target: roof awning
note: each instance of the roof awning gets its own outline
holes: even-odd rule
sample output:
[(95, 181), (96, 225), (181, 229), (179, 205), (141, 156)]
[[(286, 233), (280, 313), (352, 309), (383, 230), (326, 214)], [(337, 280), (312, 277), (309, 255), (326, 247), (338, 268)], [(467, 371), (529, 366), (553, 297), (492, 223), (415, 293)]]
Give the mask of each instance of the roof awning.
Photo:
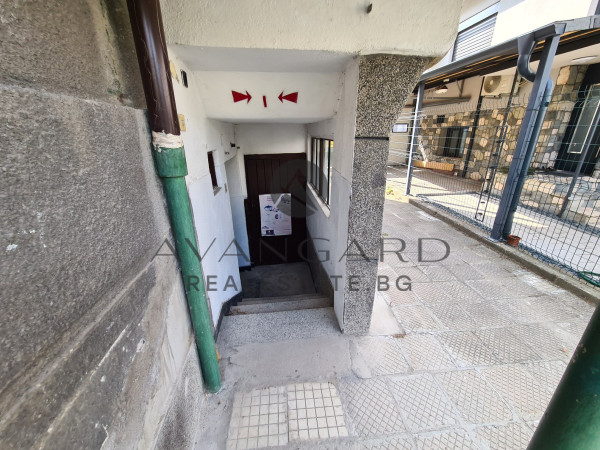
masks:
[[(419, 79), (419, 83), (424, 82), (427, 89), (435, 87), (445, 82), (451, 82), (477, 76), (485, 75), (516, 66), (518, 55), (518, 37), (462, 59), (424, 73)], [(532, 31), (536, 40), (540, 40), (531, 57), (531, 61), (539, 61), (545, 39), (550, 36), (561, 34), (560, 42), (556, 54), (560, 54), (600, 43), (600, 15), (565, 21), (556, 22)]]

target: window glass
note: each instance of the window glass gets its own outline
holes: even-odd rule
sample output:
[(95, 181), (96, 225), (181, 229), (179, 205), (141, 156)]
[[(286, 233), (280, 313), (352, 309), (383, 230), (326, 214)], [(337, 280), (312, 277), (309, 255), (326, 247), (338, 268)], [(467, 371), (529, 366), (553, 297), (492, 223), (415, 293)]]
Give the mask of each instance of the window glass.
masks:
[(327, 204), (329, 203), (332, 181), (331, 177), (332, 171), (332, 163), (333, 141), (327, 139), (313, 138), (311, 142), (310, 168), (309, 173), (309, 182), (316, 191), (321, 199)]

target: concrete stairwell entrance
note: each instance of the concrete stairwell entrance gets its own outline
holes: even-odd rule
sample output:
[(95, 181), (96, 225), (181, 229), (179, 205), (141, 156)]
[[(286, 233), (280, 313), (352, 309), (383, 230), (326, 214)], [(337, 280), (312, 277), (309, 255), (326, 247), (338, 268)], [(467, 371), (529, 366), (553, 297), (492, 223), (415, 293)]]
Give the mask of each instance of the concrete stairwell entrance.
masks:
[(257, 266), (248, 271), (241, 272), (243, 300), (237, 305), (231, 308), (230, 315), (265, 313), (306, 309), (328, 308), (333, 305), (332, 299), (316, 292), (312, 275), (308, 264), (304, 262), (294, 263)]

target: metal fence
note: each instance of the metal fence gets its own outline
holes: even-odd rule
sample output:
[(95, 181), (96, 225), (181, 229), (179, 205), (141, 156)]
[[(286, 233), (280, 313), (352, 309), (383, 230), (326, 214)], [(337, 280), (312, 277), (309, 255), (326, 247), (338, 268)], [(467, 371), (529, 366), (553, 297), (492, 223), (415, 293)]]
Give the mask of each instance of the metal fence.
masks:
[[(520, 248), (598, 286), (600, 280), (600, 248), (600, 132), (598, 123), (600, 119), (600, 87), (593, 87), (582, 91), (566, 92), (556, 89), (548, 105), (538, 136), (533, 136), (537, 143), (532, 161), (528, 168), (512, 224), (511, 234), (520, 237)], [(481, 98), (479, 102), (425, 107), (416, 119), (412, 113), (402, 114), (397, 123), (409, 125), (408, 136), (416, 125), (416, 139), (411, 149), (410, 139), (391, 145), (388, 173), (389, 182), (402, 190), (410, 182), (410, 193), (428, 202), (488, 231), (492, 230), (501, 199), (506, 189), (507, 176), (527, 106), (527, 98), (512, 95), (505, 98)], [(410, 150), (414, 153), (410, 180), (406, 180)]]

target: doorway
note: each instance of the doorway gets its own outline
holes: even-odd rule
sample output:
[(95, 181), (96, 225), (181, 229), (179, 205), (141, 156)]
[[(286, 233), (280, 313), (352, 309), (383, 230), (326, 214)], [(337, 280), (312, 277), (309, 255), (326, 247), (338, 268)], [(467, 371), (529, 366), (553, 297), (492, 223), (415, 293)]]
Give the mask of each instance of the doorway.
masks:
[[(297, 153), (287, 154), (274, 154), (244, 155), (247, 190), (247, 198), (244, 203), (251, 265), (261, 265), (291, 263), (302, 261), (306, 261), (306, 176), (307, 170), (306, 157), (304, 153)], [(264, 215), (261, 219), (261, 196), (270, 195), (283, 213), (291, 217), (291, 230), (282, 232), (285, 234), (265, 234)], [(282, 194), (290, 194), (284, 197), (290, 200), (290, 204), (283, 207), (278, 202), (283, 199)], [(262, 200), (264, 210), (264, 196)]]

